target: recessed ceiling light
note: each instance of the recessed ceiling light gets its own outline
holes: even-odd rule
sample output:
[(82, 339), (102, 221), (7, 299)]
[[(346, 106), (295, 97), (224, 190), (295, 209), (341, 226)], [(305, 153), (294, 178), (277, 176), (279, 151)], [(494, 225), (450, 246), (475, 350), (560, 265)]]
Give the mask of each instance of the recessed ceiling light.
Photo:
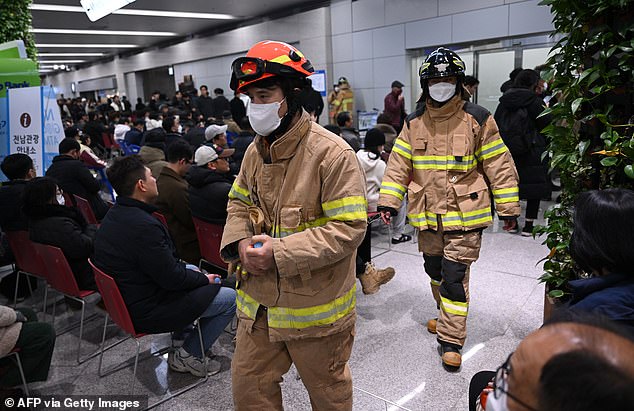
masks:
[(66, 43), (62, 44), (36, 44), (36, 48), (135, 48), (139, 47), (138, 45), (128, 44), (71, 44)]
[(87, 60), (44, 60), (45, 61), (41, 60), (38, 62), (41, 64), (62, 63), (83, 63)]
[(83, 52), (80, 52), (76, 53), (38, 53), (38, 56), (43, 57), (41, 56), (54, 57), (95, 57), (104, 56), (105, 54), (106, 53), (94, 52), (89, 52), (81, 53)]
[[(111, 14), (122, 15), (144, 16), (161, 17), (188, 18), (196, 19), (227, 20), (237, 19), (238, 17), (227, 14), (189, 12), (169, 11), (151, 10), (127, 9), (119, 9)], [(48, 4), (30, 4), (30, 10), (67, 12), (74, 12), (85, 13), (85, 11), (82, 7), (76, 6), (67, 6)]]
[(90, 30), (68, 29), (32, 29), (32, 33), (49, 34), (63, 34), (86, 35), (109, 35), (132, 36), (177, 36), (179, 33), (172, 32), (150, 31), (128, 31), (106, 30)]

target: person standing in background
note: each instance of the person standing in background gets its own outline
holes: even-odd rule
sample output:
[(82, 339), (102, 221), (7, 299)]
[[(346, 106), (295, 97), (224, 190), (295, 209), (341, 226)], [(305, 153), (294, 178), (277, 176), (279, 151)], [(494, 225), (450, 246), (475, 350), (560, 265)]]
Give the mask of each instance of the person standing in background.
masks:
[(402, 128), (403, 121), (406, 116), (404, 102), (404, 98), (402, 91), (403, 84), (400, 81), (396, 80), (391, 83), (391, 91), (384, 99), (384, 114), (388, 116), (390, 120), (390, 123), (394, 128), (398, 134)]

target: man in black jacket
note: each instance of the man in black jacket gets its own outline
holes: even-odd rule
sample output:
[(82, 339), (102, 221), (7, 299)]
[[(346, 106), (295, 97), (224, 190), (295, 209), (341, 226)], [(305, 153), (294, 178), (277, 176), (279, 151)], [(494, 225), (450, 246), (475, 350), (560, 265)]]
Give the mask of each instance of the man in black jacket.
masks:
[(109, 208), (99, 194), (100, 190), (100, 183), (93, 176), (85, 165), (79, 160), (80, 156), (80, 145), (75, 139), (69, 138), (65, 138), (60, 143), (58, 147), (59, 155), (54, 157), (51, 165), (46, 172), (46, 176), (53, 178), (64, 192), (82, 197), (88, 201), (97, 219), (102, 220)]
[(187, 179), (189, 183), (189, 201), (192, 216), (214, 223), (225, 222), (227, 215), (228, 195), (232, 184), (229, 173), (230, 167), (227, 158), (233, 154), (234, 149), (223, 149), (218, 146), (202, 146), (196, 150), (194, 158), (196, 166), (190, 168)]
[(209, 95), (208, 89), (206, 85), (202, 85), (200, 88), (200, 95), (196, 101), (196, 106), (198, 111), (203, 117), (206, 122), (213, 115), (213, 99)]
[(5, 231), (28, 230), (28, 225), (27, 219), (22, 210), (22, 194), (27, 182), (36, 176), (35, 168), (32, 160), (28, 155), (20, 153), (16, 153), (8, 156), (2, 161), (0, 168), (9, 181), (4, 183), (0, 189), (0, 228)]
[[(176, 258), (176, 251), (166, 227), (151, 215), (158, 209), (153, 204), (159, 196), (156, 180), (137, 156), (126, 156), (116, 160), (108, 170), (108, 178), (119, 195), (117, 202), (103, 221), (95, 240), (95, 265), (114, 278), (128, 309), (137, 332), (160, 333), (184, 330), (199, 316), (204, 351), (208, 351), (235, 314), (235, 290), (219, 286), (219, 275), (203, 273), (194, 266), (187, 265)], [(220, 364), (214, 361), (205, 369), (203, 358), (206, 352), (201, 352), (197, 331), (186, 336), (183, 346), (169, 355), (168, 362), (171, 369), (178, 372), (187, 372), (203, 378), (206, 373), (216, 373), (220, 371)]]
[(213, 112), (212, 116), (217, 120), (222, 120), (224, 111), (230, 111), (230, 104), (228, 99), (224, 96), (224, 92), (222, 88), (215, 88), (214, 91), (215, 97), (212, 102)]

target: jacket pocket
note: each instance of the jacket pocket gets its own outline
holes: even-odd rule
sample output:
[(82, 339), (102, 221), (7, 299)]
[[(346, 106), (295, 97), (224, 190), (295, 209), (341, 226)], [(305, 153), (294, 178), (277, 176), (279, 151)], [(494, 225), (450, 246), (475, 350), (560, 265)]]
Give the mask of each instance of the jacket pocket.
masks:
[(408, 187), (407, 212), (409, 219), (411, 225), (420, 229), (424, 229), (428, 226), (425, 215), (426, 203), (424, 188), (414, 181), (411, 181)]
[(308, 281), (304, 281), (301, 276), (297, 276), (280, 278), (280, 289), (283, 293), (307, 296), (313, 296), (328, 286), (331, 282), (334, 276), (334, 271), (330, 267), (325, 269), (318, 270), (311, 272), (311, 277)]
[(302, 207), (295, 205), (288, 205), (282, 207), (280, 213), (280, 218), (279, 237), (285, 237), (300, 231), (303, 222), (302, 215)]
[(456, 200), (461, 213), (461, 225), (466, 229), (477, 226), (481, 226), (488, 223), (492, 220), (490, 199), (489, 194), (489, 189), (484, 180), (480, 179), (471, 184), (457, 184), (453, 185), (456, 196)]
[(467, 135), (462, 133), (456, 133), (451, 136), (451, 149), (448, 151), (449, 155), (447, 159), (447, 164), (448, 170), (459, 173), (465, 173), (475, 166), (475, 161), (473, 153), (473, 149), (467, 138)]

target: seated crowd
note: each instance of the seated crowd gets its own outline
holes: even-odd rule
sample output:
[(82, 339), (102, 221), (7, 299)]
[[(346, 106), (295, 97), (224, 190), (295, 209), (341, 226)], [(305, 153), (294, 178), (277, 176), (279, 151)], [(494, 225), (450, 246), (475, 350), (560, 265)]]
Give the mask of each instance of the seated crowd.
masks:
[[(254, 137), (244, 113), (240, 117), (233, 113), (234, 104), (223, 97), (221, 89), (215, 89), (216, 99), (210, 99), (204, 87), (196, 101), (179, 92), (168, 105), (157, 92), (147, 106), (137, 103), (135, 121), (120, 115), (129, 103), (118, 99), (86, 116), (80, 109), (68, 110), (73, 113), (57, 155), (43, 177), (36, 177), (32, 160), (24, 154), (9, 154), (2, 163), (2, 172), (11, 180), (0, 188), (0, 228), (4, 231), (28, 231), (31, 241), (60, 247), (81, 290), (98, 290), (88, 259), (115, 280), (138, 333), (173, 333), (175, 349), (168, 356), (169, 369), (202, 377), (220, 371), (220, 363), (213, 361), (206, 367), (204, 358), (236, 313), (236, 292), (216, 275), (200, 268), (201, 253), (193, 217), (219, 225), (227, 219), (227, 199), (244, 153)], [(550, 323), (526, 337), (498, 370), (476, 374), (470, 388), (470, 409), (501, 410), (568, 410), (599, 409), (607, 403), (609, 409), (627, 409), (634, 401), (630, 387), (634, 386), (634, 369), (628, 359), (634, 355), (634, 258), (630, 250), (634, 235), (634, 193), (626, 188), (584, 192), (577, 200), (570, 252), (578, 266), (589, 275), (569, 283), (571, 300), (556, 317), (561, 320)], [(28, 382), (47, 379), (56, 334), (50, 325), (39, 322), (32, 311), (0, 306), (0, 357), (17, 348), (29, 359), (22, 364)], [(356, 147), (360, 142), (345, 113), (341, 113), (340, 132), (354, 149), (367, 174), (368, 197), (375, 198), (384, 169), (383, 150), (393, 144), (396, 133), (384, 127), (368, 131), (365, 149)], [(139, 154), (118, 157), (105, 169), (108, 179), (118, 196), (114, 205), (100, 198), (101, 185), (87, 166), (104, 167), (104, 135), (111, 132), (127, 143), (141, 146)], [(369, 233), (359, 251), (357, 270), (364, 293), (372, 294), (395, 275), (393, 268), (377, 269), (370, 260)], [(12, 363), (2, 357), (0, 365), (12, 369), (0, 376), (0, 387), (13, 387), (21, 383)], [(86, 199), (100, 225), (89, 224), (75, 205), (73, 195)], [(411, 239), (401, 231), (394, 234), (393, 244)], [(201, 347), (194, 325), (199, 326), (203, 339)], [(117, 123), (110, 125), (103, 122), (104, 114)], [(602, 320), (586, 320), (588, 313)], [(155, 217), (160, 212), (167, 224)], [(577, 389), (598, 386), (606, 389)]]

